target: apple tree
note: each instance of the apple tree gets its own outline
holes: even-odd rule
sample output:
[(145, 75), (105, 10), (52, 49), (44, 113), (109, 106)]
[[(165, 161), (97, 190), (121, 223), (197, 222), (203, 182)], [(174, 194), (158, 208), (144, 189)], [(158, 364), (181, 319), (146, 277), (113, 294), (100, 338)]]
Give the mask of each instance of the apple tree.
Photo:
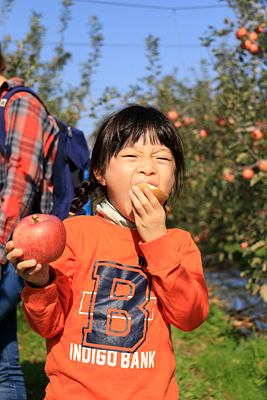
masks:
[[(180, 117), (174, 121), (184, 138), (187, 161), (187, 187), (181, 205), (173, 210), (172, 217), (181, 226), (190, 229), (203, 252), (217, 254), (220, 260), (233, 260), (240, 265), (244, 273), (249, 273), (248, 287), (252, 287), (255, 293), (260, 290), (267, 302), (264, 283), (267, 269), (267, 228), (266, 224), (267, 198), (267, 121), (266, 117), (267, 103), (267, 67), (266, 63), (267, 39), (266, 21), (264, 17), (265, 10), (259, 1), (229, 1), (229, 5), (234, 9), (237, 19), (237, 25), (227, 19), (225, 23), (225, 29), (219, 31), (211, 27), (209, 34), (203, 38), (203, 45), (210, 47), (213, 54), (212, 58), (216, 77), (212, 83), (207, 80), (197, 82), (192, 88), (185, 88), (171, 76), (164, 79), (166, 86), (164, 101), (169, 100), (161, 106), (177, 110)], [(213, 47), (214, 40), (218, 38), (224, 39), (227, 35), (235, 35), (236, 41), (234, 46), (226, 45), (223, 41), (219, 46)]]

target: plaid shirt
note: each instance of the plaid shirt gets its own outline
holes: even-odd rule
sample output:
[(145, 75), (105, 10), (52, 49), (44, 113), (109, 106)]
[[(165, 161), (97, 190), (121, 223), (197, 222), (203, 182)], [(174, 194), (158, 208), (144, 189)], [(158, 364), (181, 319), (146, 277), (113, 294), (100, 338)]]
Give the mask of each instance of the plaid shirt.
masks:
[[(10, 239), (15, 225), (24, 217), (29, 214), (38, 212), (47, 214), (51, 212), (53, 205), (53, 187), (51, 182), (52, 166), (57, 151), (59, 130), (55, 121), (52, 117), (48, 115), (40, 102), (33, 96), (26, 92), (20, 92), (13, 95), (7, 104), (5, 111), (6, 143), (5, 148), (5, 156), (0, 155), (0, 191), (1, 195), (0, 214), (0, 264), (6, 263), (6, 256), (4, 250), (6, 242)], [(0, 89), (0, 100), (8, 90), (14, 87), (23, 85), (23, 80), (19, 78), (13, 78), (3, 83)]]

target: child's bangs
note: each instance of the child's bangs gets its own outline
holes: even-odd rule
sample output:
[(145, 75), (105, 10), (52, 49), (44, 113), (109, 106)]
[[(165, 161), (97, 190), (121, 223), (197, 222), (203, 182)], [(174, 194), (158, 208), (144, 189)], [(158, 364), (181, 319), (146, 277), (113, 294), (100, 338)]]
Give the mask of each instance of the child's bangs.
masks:
[(140, 120), (134, 121), (134, 123), (126, 129), (125, 128), (120, 131), (118, 131), (116, 137), (119, 138), (117, 143), (117, 147), (115, 152), (115, 156), (123, 148), (127, 146), (133, 146), (142, 138), (144, 144), (150, 143), (153, 145), (161, 144), (171, 148), (168, 140), (169, 134), (166, 135), (165, 131), (163, 132), (162, 126), (159, 126), (148, 119), (144, 121)]
[(135, 145), (140, 139), (143, 139), (143, 143), (145, 144), (150, 143), (154, 145), (161, 143), (159, 139), (159, 136), (155, 130), (153, 126), (145, 126), (147, 127), (142, 126), (142, 128), (137, 127), (132, 131), (122, 147)]

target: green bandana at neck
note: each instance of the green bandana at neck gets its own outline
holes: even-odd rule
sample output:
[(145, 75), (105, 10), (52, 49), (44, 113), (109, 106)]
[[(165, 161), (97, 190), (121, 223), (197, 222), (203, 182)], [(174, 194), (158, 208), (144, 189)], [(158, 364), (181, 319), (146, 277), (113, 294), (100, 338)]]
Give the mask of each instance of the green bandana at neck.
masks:
[(115, 224), (131, 229), (136, 230), (136, 226), (135, 223), (129, 220), (120, 213), (106, 198), (101, 204), (96, 206), (96, 211), (107, 220)]

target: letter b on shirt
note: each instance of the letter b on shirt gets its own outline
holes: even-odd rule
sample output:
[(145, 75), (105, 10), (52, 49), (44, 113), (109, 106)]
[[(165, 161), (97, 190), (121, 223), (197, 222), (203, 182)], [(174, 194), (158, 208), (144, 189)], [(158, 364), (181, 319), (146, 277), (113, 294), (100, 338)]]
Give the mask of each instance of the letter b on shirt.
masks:
[(143, 342), (147, 331), (148, 315), (148, 310), (144, 307), (148, 304), (150, 295), (150, 283), (149, 278), (141, 268), (128, 266), (109, 262), (95, 262), (92, 279), (95, 280), (94, 291), (90, 302), (88, 327), (83, 329), (83, 346), (88, 346), (101, 349), (134, 352)]

